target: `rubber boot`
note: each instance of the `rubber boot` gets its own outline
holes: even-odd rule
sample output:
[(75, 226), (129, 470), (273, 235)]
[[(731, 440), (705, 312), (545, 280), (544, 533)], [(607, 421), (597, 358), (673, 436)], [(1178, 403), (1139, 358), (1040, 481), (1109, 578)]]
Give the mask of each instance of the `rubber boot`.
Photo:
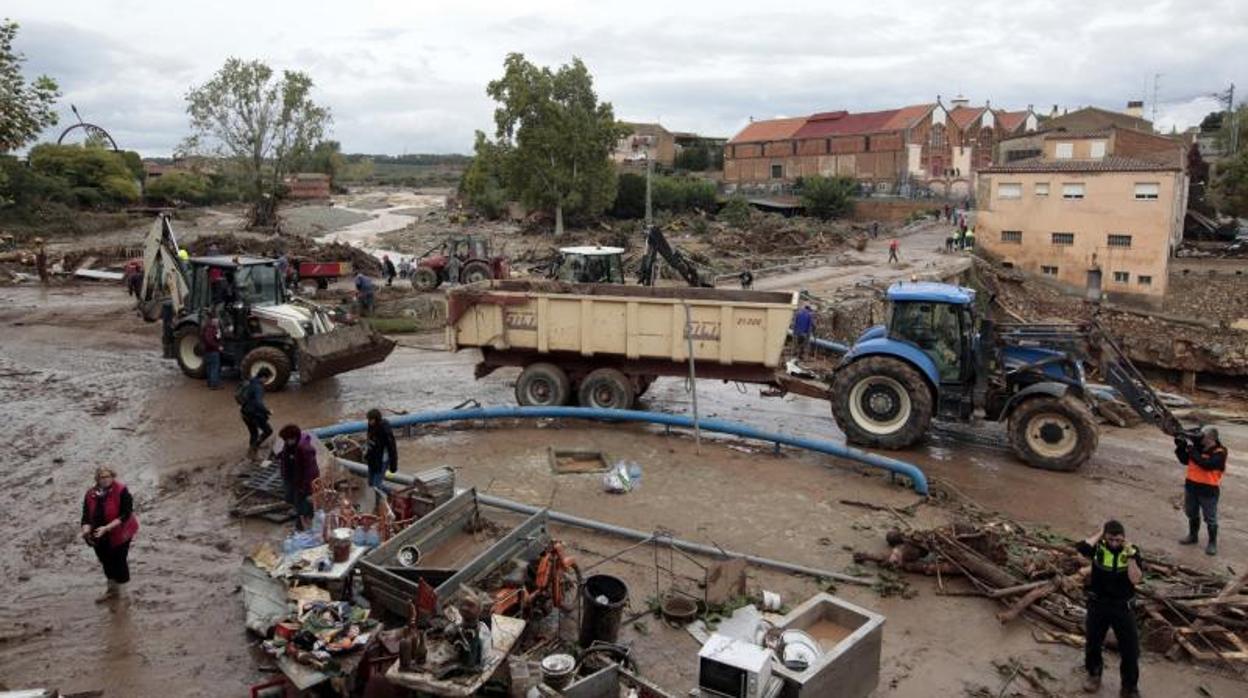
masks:
[(107, 589), (105, 593), (95, 599), (95, 603), (100, 604), (107, 603), (118, 597), (119, 591), (119, 585), (110, 579), (107, 583)]
[(1200, 525), (1200, 519), (1189, 519), (1189, 532), (1187, 537), (1180, 540), (1179, 545), (1195, 545), (1198, 541), (1198, 533)]
[(1088, 675), (1085, 679), (1083, 686), (1083, 691), (1086, 693), (1097, 693), (1101, 686), (1101, 675)]
[(1218, 525), (1210, 525), (1207, 527), (1208, 531), (1208, 542), (1204, 552), (1208, 555), (1213, 556), (1217, 555), (1217, 539)]

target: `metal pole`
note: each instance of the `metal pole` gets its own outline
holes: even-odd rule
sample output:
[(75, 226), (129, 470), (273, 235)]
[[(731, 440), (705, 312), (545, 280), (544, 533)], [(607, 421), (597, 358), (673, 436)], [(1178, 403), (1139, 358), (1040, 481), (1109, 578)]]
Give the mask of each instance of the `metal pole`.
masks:
[(695, 439), (695, 452), (701, 456), (700, 427), (697, 394), (697, 388), (691, 318), (691, 310), (688, 303), (683, 303), (686, 318), (685, 331), (688, 355), (689, 373), (693, 418), (693, 424)]

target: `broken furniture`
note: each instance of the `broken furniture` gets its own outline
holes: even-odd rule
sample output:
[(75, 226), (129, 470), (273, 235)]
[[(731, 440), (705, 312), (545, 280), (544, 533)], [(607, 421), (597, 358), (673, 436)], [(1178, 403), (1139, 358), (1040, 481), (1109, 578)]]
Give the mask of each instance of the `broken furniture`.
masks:
[[(365, 585), (365, 595), (376, 605), (398, 617), (407, 617), (411, 600), (416, 600), (424, 613), (438, 612), (449, 598), (463, 586), (475, 584), (496, 572), (505, 572), (536, 559), (551, 544), (545, 512), (536, 513), (495, 542), (485, 531), (475, 488), (461, 493), (423, 517), (363, 557), (360, 563)], [(410, 567), (402, 562), (414, 560)]]
[(776, 627), (782, 639), (786, 637), (786, 631), (799, 631), (819, 644), (819, 655), (803, 670), (790, 669), (781, 661), (775, 662), (774, 673), (785, 681), (781, 698), (815, 698), (834, 695), (845, 698), (865, 698), (877, 687), (879, 676), (884, 616), (850, 603), (826, 593), (820, 593), (804, 602), (783, 617)]

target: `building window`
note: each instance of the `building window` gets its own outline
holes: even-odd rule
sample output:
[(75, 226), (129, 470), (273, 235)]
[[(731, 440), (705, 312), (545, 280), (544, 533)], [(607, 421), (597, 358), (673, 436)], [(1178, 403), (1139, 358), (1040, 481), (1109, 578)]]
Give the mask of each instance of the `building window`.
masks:
[(1085, 185), (1082, 183), (1065, 183), (1062, 190), (1063, 199), (1070, 200), (1082, 200), (1085, 195)]
[(1073, 158), (1073, 148), (1074, 144), (1070, 142), (1061, 142), (1056, 144), (1056, 159), (1069, 159)]
[(864, 137), (864, 152), (871, 151), (871, 138), (869, 135)]
[(1137, 283), (1142, 286), (1150, 286), (1152, 279), (1150, 275), (1138, 275), (1137, 278)]
[(1021, 244), (1022, 238), (1022, 231), (1013, 231), (1003, 230), (1001, 233), (1001, 242), (1008, 243)]
[(1058, 233), (1056, 232), (1051, 235), (1052, 244), (1056, 246), (1070, 246), (1074, 244), (1074, 233)]
[(782, 179), (784, 175), (783, 174), (783, 165), (779, 164), (772, 164), (771, 167), (771, 179)]
[(1134, 189), (1134, 196), (1135, 200), (1157, 200), (1159, 197), (1160, 183), (1136, 183)]
[(1120, 247), (1127, 248), (1131, 247), (1132, 239), (1132, 235), (1116, 234), (1109, 234), (1107, 240), (1107, 245), (1110, 247)]
[(1047, 197), (1049, 194), (1049, 182), (1044, 182), (1042, 183), (1036, 183), (1034, 186), (1034, 190), (1035, 196), (1040, 197)]
[(1124, 284), (1129, 282), (1129, 272), (1114, 271), (1113, 274), (1113, 278), (1114, 282), (1119, 283), (1124, 283)]
[(998, 199), (1020, 199), (1022, 196), (1022, 184), (1018, 183), (998, 183)]
[(1090, 158), (1103, 158), (1106, 153), (1106, 142), (1102, 140), (1098, 140), (1090, 142)]
[(1053, 276), (1057, 276), (1058, 272), (1058, 267), (1054, 266), (1041, 266), (1041, 272), (1045, 275)]

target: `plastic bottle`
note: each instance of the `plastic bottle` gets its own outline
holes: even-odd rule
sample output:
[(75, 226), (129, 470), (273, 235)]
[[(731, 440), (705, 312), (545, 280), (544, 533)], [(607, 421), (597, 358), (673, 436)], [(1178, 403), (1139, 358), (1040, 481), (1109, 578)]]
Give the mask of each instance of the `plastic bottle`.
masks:
[(628, 472), (632, 485), (634, 489), (640, 486), (642, 478), (642, 468), (636, 461), (628, 461)]

